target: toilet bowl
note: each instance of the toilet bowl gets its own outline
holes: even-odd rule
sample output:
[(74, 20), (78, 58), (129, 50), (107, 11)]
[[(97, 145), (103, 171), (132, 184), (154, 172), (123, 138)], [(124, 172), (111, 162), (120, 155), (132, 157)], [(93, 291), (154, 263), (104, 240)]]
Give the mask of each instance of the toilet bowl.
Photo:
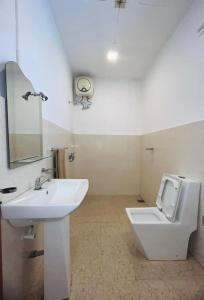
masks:
[(188, 244), (191, 233), (197, 229), (198, 211), (200, 187), (200, 183), (192, 180), (175, 175), (164, 174), (161, 183), (156, 202), (156, 207), (132, 208), (126, 208), (126, 211), (134, 232), (136, 247), (141, 251), (144, 256), (150, 260), (185, 260), (187, 256)]

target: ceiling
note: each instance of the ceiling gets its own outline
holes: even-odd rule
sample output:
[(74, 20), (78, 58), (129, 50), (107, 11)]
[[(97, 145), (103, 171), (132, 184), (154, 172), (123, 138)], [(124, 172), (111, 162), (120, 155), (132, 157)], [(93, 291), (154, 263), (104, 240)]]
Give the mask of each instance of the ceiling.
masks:
[[(120, 9), (118, 24), (116, 19), (117, 13), (113, 0), (50, 0), (51, 5), (57, 25), (66, 48), (68, 59), (75, 74), (87, 74), (98, 77), (117, 78), (138, 79), (143, 77), (148, 68), (153, 62), (161, 48), (175, 30), (184, 15), (191, 4), (193, 0), (127, 0), (126, 9)], [(111, 48), (115, 34), (117, 43), (116, 47), (119, 53), (119, 60), (115, 63), (111, 63), (106, 60), (106, 53)]]

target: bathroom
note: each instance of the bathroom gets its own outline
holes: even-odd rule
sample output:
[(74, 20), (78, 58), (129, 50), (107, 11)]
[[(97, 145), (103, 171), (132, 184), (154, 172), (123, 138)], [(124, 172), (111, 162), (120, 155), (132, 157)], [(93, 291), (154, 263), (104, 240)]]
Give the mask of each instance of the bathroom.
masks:
[[(204, 121), (204, 4), (203, 0), (128, 0), (124, 1), (104, 0), (1, 0), (0, 5), (0, 189), (1, 214), (0, 239), (0, 298), (6, 300), (59, 300), (68, 298), (72, 300), (204, 300), (204, 197), (203, 193), (204, 175), (203, 139)], [(140, 251), (135, 244), (135, 233), (125, 208), (148, 209), (155, 206), (163, 174), (179, 175), (179, 182), (185, 181), (181, 176), (199, 183), (199, 195), (196, 200), (199, 205), (196, 214), (196, 231), (188, 235), (188, 256), (181, 259), (152, 259)], [(81, 203), (68, 217), (70, 227), (63, 227), (65, 244), (61, 246), (62, 238), (58, 244), (57, 226), (65, 225), (59, 222), (37, 222), (32, 226), (21, 226), (5, 217), (6, 208), (17, 199), (31, 192), (35, 195), (47, 191), (49, 197), (49, 186), (54, 185), (56, 164), (55, 155), (58, 150), (62, 150), (64, 157), (62, 164), (64, 182), (82, 182), (87, 185)], [(19, 162), (16, 168), (8, 160), (11, 149), (8, 145), (9, 128), (8, 85), (8, 61), (17, 68), (23, 77), (31, 83), (40, 103), (38, 122), (32, 122), (32, 111), (29, 120), (41, 129), (39, 139), (43, 157), (35, 161)], [(89, 78), (93, 89), (90, 97), (77, 97), (77, 80), (80, 76)], [(38, 178), (50, 178), (39, 192), (33, 190)], [(157, 252), (169, 253), (165, 248), (166, 242), (160, 241), (151, 244), (157, 245)], [(29, 118), (21, 109), (19, 119), (22, 125)], [(21, 99), (22, 107), (37, 97), (32, 94), (30, 99)], [(26, 207), (11, 210), (14, 214), (18, 211), (23, 216), (26, 212)], [(32, 141), (23, 146), (23, 150), (35, 147)], [(64, 262), (69, 257), (69, 276)], [(9, 187), (17, 187), (9, 193), (4, 193)], [(39, 213), (43, 213), (43, 206), (38, 205)], [(172, 248), (181, 242), (176, 240)], [(27, 127), (20, 133), (27, 133)]]

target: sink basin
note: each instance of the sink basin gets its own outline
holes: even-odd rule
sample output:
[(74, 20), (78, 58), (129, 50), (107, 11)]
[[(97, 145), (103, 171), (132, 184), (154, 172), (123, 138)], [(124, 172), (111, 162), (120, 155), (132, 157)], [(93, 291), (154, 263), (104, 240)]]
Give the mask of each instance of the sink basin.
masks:
[(55, 219), (63, 218), (69, 214), (79, 206), (84, 198), (87, 192), (89, 184), (87, 179), (54, 179), (49, 182), (46, 182), (40, 190), (36, 190), (32, 189), (27, 191), (16, 198), (7, 202), (2, 205), (2, 216), (4, 219), (15, 220), (21, 220), (23, 221), (30, 220), (30, 222), (46, 222)]

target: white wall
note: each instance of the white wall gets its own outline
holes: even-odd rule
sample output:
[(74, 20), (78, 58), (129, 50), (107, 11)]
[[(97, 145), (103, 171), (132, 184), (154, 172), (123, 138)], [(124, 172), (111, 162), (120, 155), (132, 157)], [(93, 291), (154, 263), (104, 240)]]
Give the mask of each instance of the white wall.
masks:
[(6, 62), (8, 60), (15, 60), (15, 4), (13, 0), (2, 0), (0, 4), (0, 43), (1, 47), (0, 52), (0, 70), (1, 72), (4, 67), (2, 63)]
[(90, 109), (82, 112), (81, 106), (75, 106), (73, 110), (73, 133), (82, 134), (111, 135), (136, 135), (141, 133), (141, 105), (140, 82), (133, 80), (112, 80), (110, 79), (94, 78), (94, 87), (95, 93), (92, 99), (92, 105)]
[(43, 91), (49, 98), (48, 102), (43, 104), (43, 117), (48, 120), (66, 129), (71, 129), (71, 110), (72, 106), (68, 104), (68, 100), (72, 100), (72, 83), (71, 74), (69, 69), (67, 60), (60, 37), (57, 31), (50, 7), (47, 0), (37, 0), (33, 1), (21, 0), (19, 1), (19, 41), (20, 65), (32, 82), (36, 90)]
[[(68, 104), (68, 100), (72, 100), (72, 79), (71, 74), (65, 53), (51, 11), (49, 4), (47, 0), (34, 0), (36, 1), (18, 0), (19, 24), (19, 64), (25, 74), (32, 82), (36, 91), (42, 91), (50, 98), (47, 102), (43, 104), (43, 117), (48, 120), (66, 129), (70, 130), (71, 126), (71, 114), (72, 106)], [(0, 60), (0, 70), (4, 69), (4, 62), (11, 60), (15, 60), (16, 51), (15, 46), (15, 0), (3, 0), (0, 5), (0, 39), (1, 43)]]
[(175, 33), (160, 53), (157, 59), (147, 75), (143, 83), (143, 128), (144, 132), (150, 132), (197, 121), (204, 119), (204, 34), (200, 38), (197, 33), (198, 28), (204, 23), (204, 2), (201, 0), (197, 0), (183, 20)]

